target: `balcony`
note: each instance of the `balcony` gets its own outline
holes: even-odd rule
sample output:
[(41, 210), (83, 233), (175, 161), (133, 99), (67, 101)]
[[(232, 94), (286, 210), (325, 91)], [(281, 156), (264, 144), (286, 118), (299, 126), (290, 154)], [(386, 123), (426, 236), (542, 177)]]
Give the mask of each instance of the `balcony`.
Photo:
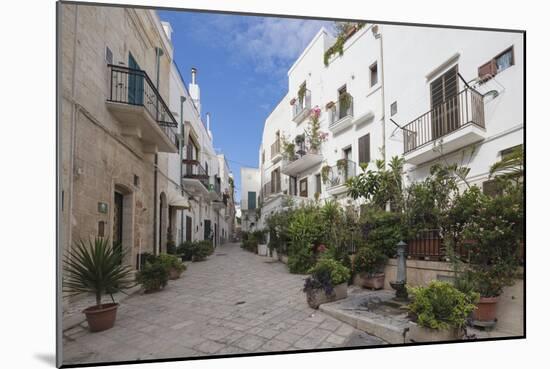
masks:
[(106, 102), (107, 108), (119, 122), (122, 127), (122, 134), (126, 136), (137, 137), (143, 144), (144, 151), (154, 153), (159, 152), (178, 153), (177, 128), (178, 124), (154, 85), (144, 71), (120, 66), (110, 65), (110, 95)]
[(280, 139), (277, 139), (271, 146), (271, 160), (273, 164), (281, 160), (282, 156), (281, 149), (281, 143)]
[[(483, 97), (479, 92), (467, 87), (461, 92), (433, 108), (403, 127), (404, 141), (404, 159), (411, 164), (418, 165), (437, 158), (441, 156), (442, 152), (449, 153), (484, 139), (485, 135), (484, 104)], [(439, 149), (435, 146), (440, 145)]]
[(295, 155), (291, 159), (285, 158), (281, 166), (281, 173), (291, 176), (296, 176), (301, 173), (310, 168), (321, 163), (323, 158), (319, 151), (308, 148), (303, 143), (296, 146), (299, 148), (295, 151)]
[(182, 178), (182, 183), (184, 188), (194, 195), (198, 196), (203, 197), (209, 196), (209, 184), (209, 176), (205, 169), (203, 168), (198, 160), (190, 159), (183, 159), (182, 162), (183, 163), (182, 170), (183, 175)]
[(295, 101), (292, 107), (293, 116), (292, 120), (296, 123), (301, 123), (309, 114), (311, 107), (311, 92), (306, 89), (304, 95), (301, 100), (299, 97), (295, 97)]
[(221, 187), (220, 178), (216, 175), (217, 176), (212, 176), (212, 183), (209, 184), (209, 194), (210, 200), (217, 201), (221, 201), (222, 197), (221, 191)]
[(278, 196), (276, 195), (282, 194), (281, 185), (280, 179), (279, 181), (269, 181), (264, 184), (262, 188), (262, 199), (264, 203), (268, 202), (272, 200)]
[(329, 129), (334, 133), (339, 132), (353, 125), (353, 98), (350, 94), (346, 93), (344, 95), (340, 96), (338, 100), (332, 107), (329, 111)]
[(323, 178), (326, 190), (330, 195), (337, 195), (342, 193), (347, 192), (347, 188), (346, 184), (347, 180), (351, 178), (356, 176), (356, 163), (350, 160), (345, 159), (341, 159), (337, 161), (336, 165), (329, 167), (327, 177)]

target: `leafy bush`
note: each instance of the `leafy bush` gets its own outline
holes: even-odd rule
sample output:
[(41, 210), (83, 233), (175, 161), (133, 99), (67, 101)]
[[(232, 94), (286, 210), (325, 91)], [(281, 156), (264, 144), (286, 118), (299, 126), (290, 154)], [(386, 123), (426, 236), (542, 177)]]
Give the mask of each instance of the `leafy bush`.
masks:
[(368, 245), (379, 251), (388, 257), (394, 257), (396, 252), (396, 244), (400, 241), (407, 238), (405, 234), (406, 230), (403, 226), (403, 220), (401, 214), (394, 213), (370, 209), (364, 214), (362, 214), (363, 222), (363, 235), (366, 240)]
[(407, 287), (412, 300), (408, 307), (411, 312), (417, 317), (417, 323), (421, 326), (434, 329), (439, 329), (460, 328), (464, 326), (467, 318), (475, 308), (474, 304), (480, 296), (471, 292), (467, 294), (460, 291), (447, 282), (433, 281), (426, 287)]
[(350, 277), (350, 273), (349, 269), (339, 262), (333, 259), (326, 257), (322, 257), (314, 267), (310, 268), (308, 272), (311, 276), (306, 279), (304, 290), (306, 292), (312, 288), (321, 288), (316, 286), (322, 286), (326, 293), (330, 294), (334, 286), (348, 281)]
[(144, 266), (136, 275), (136, 280), (144, 287), (146, 292), (155, 291), (165, 287), (168, 281), (169, 275), (169, 268), (165, 264), (161, 262), (158, 259), (153, 262), (146, 262)]
[(172, 240), (168, 240), (166, 244), (167, 252), (167, 254), (176, 254), (177, 250), (175, 243), (176, 242)]
[(370, 246), (366, 246), (359, 249), (354, 259), (353, 263), (353, 267), (354, 273), (366, 273), (370, 275), (377, 273), (383, 272), (385, 263), (387, 262), (387, 256), (375, 248)]
[(182, 257), (183, 260), (192, 261), (202, 261), (206, 259), (210, 255), (214, 252), (212, 241), (208, 240), (201, 241), (187, 241), (183, 243), (178, 246), (177, 251)]
[(315, 264), (316, 259), (313, 250), (315, 245), (321, 243), (323, 234), (323, 226), (317, 208), (313, 206), (298, 208), (294, 215), (288, 229), (289, 235), (291, 240), (288, 250), (288, 265), (291, 273), (304, 273)]
[(172, 269), (176, 270), (178, 272), (182, 272), (186, 270), (185, 266), (178, 257), (172, 255), (166, 254), (159, 254), (157, 261), (165, 265), (169, 270)]
[(63, 288), (64, 292), (68, 292), (70, 296), (86, 293), (94, 293), (97, 305), (101, 305), (102, 294), (112, 294), (125, 289), (130, 288), (134, 285), (129, 278), (132, 270), (129, 266), (122, 265), (122, 261), (124, 253), (117, 248), (111, 246), (108, 239), (100, 238), (96, 238), (93, 242), (89, 239), (88, 244), (81, 240), (72, 248), (70, 249), (63, 262), (64, 266), (64, 272)]

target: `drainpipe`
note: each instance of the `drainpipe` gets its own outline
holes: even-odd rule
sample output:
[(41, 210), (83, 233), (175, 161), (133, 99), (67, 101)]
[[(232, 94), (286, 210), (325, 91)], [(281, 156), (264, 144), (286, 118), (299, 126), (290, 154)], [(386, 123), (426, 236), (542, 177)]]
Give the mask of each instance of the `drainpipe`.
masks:
[(385, 129), (386, 131), (385, 124), (385, 95), (384, 72), (384, 65), (383, 54), (384, 56), (383, 47), (383, 38), (381, 33), (379, 32), (378, 25), (373, 25), (372, 30), (374, 37), (380, 41), (379, 46), (380, 44), (380, 58), (381, 76), (380, 76), (382, 96), (382, 118), (381, 116), (382, 124), (382, 129), (383, 149), (382, 153), (384, 162), (384, 167), (386, 167), (386, 134)]
[[(180, 159), (179, 163), (180, 169), (180, 185), (182, 189), (181, 193), (183, 194), (183, 183), (182, 179), (183, 175), (183, 170), (182, 163), (183, 159), (184, 141), (185, 130), (183, 118), (183, 106), (186, 99), (184, 96), (180, 96), (180, 117), (181, 131), (181, 135), (182, 139), (180, 141), (180, 151), (179, 155)], [(185, 241), (184, 240), (183, 234), (184, 226), (184, 211), (182, 208), (181, 215), (181, 242)]]
[[(154, 255), (157, 255), (157, 247), (160, 252), (160, 245), (158, 244), (157, 233), (157, 219), (158, 211), (157, 207), (158, 179), (158, 155), (159, 154), (155, 153), (154, 160), (154, 210), (153, 214), (154, 218), (153, 221), (154, 251)], [(156, 56), (156, 84), (157, 92), (159, 87), (160, 69), (160, 58), (163, 54), (163, 50), (157, 47), (155, 48)], [(156, 110), (158, 119), (158, 99), (157, 102), (157, 108)]]

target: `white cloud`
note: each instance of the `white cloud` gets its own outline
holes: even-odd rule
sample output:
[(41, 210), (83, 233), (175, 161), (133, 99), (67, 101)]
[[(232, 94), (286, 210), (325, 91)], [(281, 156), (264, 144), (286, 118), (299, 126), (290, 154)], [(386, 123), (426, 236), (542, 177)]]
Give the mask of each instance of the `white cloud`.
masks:
[(255, 17), (228, 15), (205, 15), (199, 18), (193, 28), (196, 37), (200, 37), (207, 42), (218, 47), (224, 47), (230, 54), (232, 63), (246, 63), (259, 73), (275, 74), (285, 76), (287, 70), (323, 25), (328, 29), (332, 23), (323, 21), (281, 18)]

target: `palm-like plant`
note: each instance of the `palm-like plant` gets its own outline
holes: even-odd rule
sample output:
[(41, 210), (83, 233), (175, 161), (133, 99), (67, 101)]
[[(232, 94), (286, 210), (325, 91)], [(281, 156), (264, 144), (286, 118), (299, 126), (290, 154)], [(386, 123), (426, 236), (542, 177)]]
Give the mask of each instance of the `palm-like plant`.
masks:
[(69, 251), (64, 260), (65, 279), (63, 283), (63, 291), (68, 293), (72, 296), (84, 293), (94, 293), (97, 305), (101, 306), (102, 294), (109, 294), (114, 303), (113, 294), (122, 290), (133, 287), (134, 284), (129, 277), (132, 271), (131, 267), (122, 265), (122, 261), (124, 254), (121, 250), (110, 245), (108, 239), (102, 238), (95, 238), (95, 240), (89, 240), (87, 243), (81, 240)]

